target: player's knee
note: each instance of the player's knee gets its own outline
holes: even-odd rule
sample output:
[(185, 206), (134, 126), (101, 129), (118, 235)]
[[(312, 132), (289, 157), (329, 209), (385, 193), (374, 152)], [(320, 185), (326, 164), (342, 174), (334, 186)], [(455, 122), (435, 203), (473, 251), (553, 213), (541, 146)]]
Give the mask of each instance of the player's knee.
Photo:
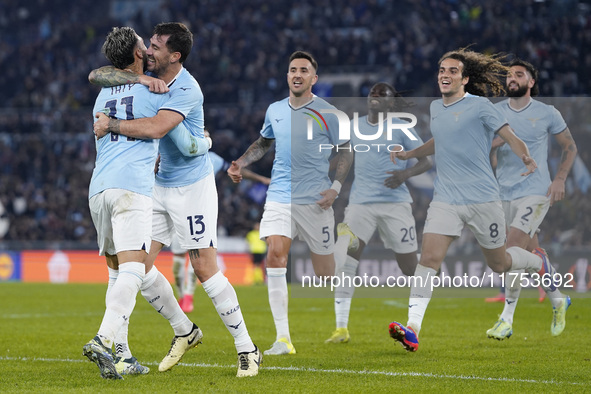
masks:
[(418, 263), (418, 259), (416, 253), (410, 253), (408, 254), (396, 254), (396, 259), (401, 270), (404, 275), (409, 276), (413, 276), (415, 272)]
[(317, 268), (315, 271), (316, 276), (320, 278), (327, 278), (332, 276), (335, 274), (334, 265), (332, 267), (328, 266)]
[(267, 256), (266, 265), (269, 267), (278, 268), (287, 267), (287, 255), (283, 252), (281, 248), (276, 247), (269, 245)]
[(217, 265), (217, 258), (215, 250), (211, 249), (196, 249), (189, 251), (190, 261), (196, 275), (200, 281), (204, 280), (203, 278), (209, 277), (217, 272), (219, 269)]
[(335, 272), (335, 260), (333, 254), (325, 255), (320, 255), (313, 253), (311, 253), (312, 262), (316, 276), (321, 278), (334, 276)]
[(505, 261), (503, 260), (496, 260), (492, 261), (489, 261), (488, 264), (492, 271), (499, 274), (507, 271)]
[(422, 252), (420, 260), (420, 264), (425, 267), (430, 268), (437, 270), (441, 267), (441, 263), (443, 262), (443, 257), (437, 256), (439, 255), (423, 252)]
[(415, 272), (417, 264), (410, 264), (404, 265), (406, 264), (401, 264), (400, 267), (401, 270), (404, 275), (409, 276), (413, 276)]

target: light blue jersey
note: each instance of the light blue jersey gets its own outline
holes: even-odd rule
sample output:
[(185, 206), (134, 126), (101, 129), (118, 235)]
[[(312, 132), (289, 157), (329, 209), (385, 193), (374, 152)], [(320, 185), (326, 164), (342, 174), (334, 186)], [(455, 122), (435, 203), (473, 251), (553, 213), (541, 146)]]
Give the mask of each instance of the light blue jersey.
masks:
[(208, 154), (212, 163), (213, 169), (214, 174), (217, 175), (220, 171), (224, 171), (228, 169), (230, 165), (230, 164), (217, 154), (214, 152), (210, 151)]
[[(178, 149), (171, 137), (167, 135), (160, 140), (159, 152), (160, 156), (160, 166), (156, 178), (156, 184), (163, 187), (178, 187), (190, 185), (206, 177), (213, 169), (209, 155), (187, 157)], [(204, 138), (204, 131), (203, 94), (198, 83), (186, 69), (182, 69), (169, 85), (168, 99), (162, 105), (161, 110), (169, 110), (177, 112), (184, 117), (182, 124), (188, 129), (191, 134), (200, 138)]]
[[(389, 152), (386, 147), (393, 144), (403, 145), (405, 151), (411, 150), (421, 146), (423, 142), (412, 127), (410, 130), (417, 140), (413, 141), (400, 131), (392, 133), (392, 140), (387, 140), (386, 121), (382, 125), (383, 134), (380, 138), (371, 142), (371, 149), (366, 152), (355, 152), (354, 170), (355, 176), (350, 193), (349, 202), (353, 204), (379, 203), (390, 202), (394, 203), (401, 202), (407, 202), (412, 203), (412, 198), (405, 183), (394, 189), (389, 188), (384, 185), (384, 181), (391, 176), (387, 171), (398, 171), (406, 169), (409, 165), (409, 160), (397, 160), (396, 164), (392, 163)], [(358, 120), (360, 133), (368, 135), (376, 135), (379, 128), (377, 124), (373, 125), (368, 122), (368, 117), (364, 116)], [(362, 144), (367, 144), (367, 141), (362, 140), (355, 134), (352, 123), (351, 132), (351, 145)], [(401, 124), (405, 121), (395, 118), (391, 122)], [(383, 144), (379, 150), (373, 144)]]
[(433, 200), (453, 205), (461, 205), (476, 204), (500, 200), (499, 187), (490, 163), (490, 154), (493, 138), (496, 132), (507, 123), (503, 115), (487, 98), (467, 94), (463, 98), (446, 107), (441, 99), (433, 101), (430, 106), (431, 122), (431, 130), (435, 144), (435, 162), (437, 170), (437, 176), (434, 183), (434, 196)]
[[(267, 201), (289, 204), (312, 204), (321, 199), (320, 192), (330, 188), (331, 182), (328, 176), (330, 151), (327, 149), (320, 151), (320, 144), (340, 145), (348, 141), (338, 141), (338, 119), (332, 114), (320, 114), (320, 109), (335, 109), (335, 107), (315, 95), (312, 100), (300, 108), (293, 108), (290, 104), (288, 98), (271, 104), (267, 110), (261, 136), (270, 139), (275, 139), (275, 157), (272, 170), (271, 183), (267, 192)], [(308, 119), (312, 120), (312, 139), (308, 140)]]
[[(147, 140), (136, 139), (113, 133), (111, 133), (96, 141), (96, 147), (97, 153), (95, 166), (90, 183), (89, 192), (89, 198), (107, 189), (120, 188), (148, 196), (151, 196), (154, 183), (154, 164), (157, 156), (158, 140), (146, 139)], [(102, 88), (96, 100), (92, 115), (108, 108), (110, 117), (127, 120), (154, 116), (166, 98), (165, 96), (150, 93), (147, 87), (137, 84)]]
[(508, 121), (515, 134), (527, 144), (531, 156), (536, 162), (538, 166), (535, 172), (526, 176), (520, 176), (525, 170), (522, 160), (512, 152), (510, 147), (506, 144), (497, 149), (497, 158), (498, 162), (496, 172), (502, 200), (510, 201), (530, 195), (546, 195), (551, 182), (547, 159), (549, 134), (557, 134), (563, 132), (567, 126), (562, 116), (554, 107), (532, 99), (526, 107), (518, 111), (511, 108), (508, 99), (496, 104)]

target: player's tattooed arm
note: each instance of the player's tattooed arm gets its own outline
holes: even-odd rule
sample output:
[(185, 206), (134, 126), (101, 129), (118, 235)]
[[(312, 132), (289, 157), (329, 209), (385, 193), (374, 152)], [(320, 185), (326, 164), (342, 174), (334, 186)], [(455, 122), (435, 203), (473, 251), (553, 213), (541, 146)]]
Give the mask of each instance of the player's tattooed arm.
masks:
[(244, 167), (248, 166), (248, 165), (261, 159), (264, 155), (270, 148), (274, 140), (275, 139), (268, 139), (263, 137), (259, 137), (247, 150), (237, 161)]
[(244, 154), (240, 158), (235, 161), (233, 161), (227, 171), (233, 182), (237, 183), (242, 180), (242, 174), (241, 172), (242, 168), (246, 167), (252, 163), (257, 161), (264, 156), (264, 155), (270, 148), (274, 141), (274, 139), (265, 138), (261, 136), (253, 143), (250, 146)]
[(350, 143), (348, 142), (339, 146), (338, 152), (335, 157), (336, 161), (336, 169), (334, 179), (335, 181), (339, 181), (342, 185), (345, 182), (354, 158), (354, 154), (350, 147)]
[(118, 69), (112, 66), (105, 66), (98, 69), (92, 70), (89, 75), (88, 78), (91, 83), (103, 87), (109, 87), (130, 84), (140, 83), (145, 86), (148, 87), (151, 92), (160, 94), (168, 92), (169, 89), (165, 81), (143, 74), (137, 74), (131, 71)]
[(570, 130), (567, 128), (562, 132), (554, 136), (562, 149), (561, 160), (560, 165), (555, 178), (565, 181), (567, 176), (571, 169), (578, 151), (576, 144), (571, 134)]
[(337, 153), (331, 162), (336, 162), (336, 169), (333, 183), (330, 188), (319, 193), (321, 198), (315, 202), (320, 207), (325, 210), (330, 208), (338, 196), (345, 181), (354, 158), (354, 154), (349, 142), (346, 142), (338, 147)]
[(120, 125), (121, 121), (118, 119), (110, 118), (109, 121), (109, 129), (114, 133), (120, 134)]
[(577, 153), (577, 147), (568, 127), (563, 131), (555, 135), (556, 140), (562, 149), (561, 160), (557, 173), (548, 189), (547, 195), (550, 199), (550, 203), (552, 206), (554, 202), (561, 201), (565, 196), (565, 183), (568, 175), (574, 163)]
[(112, 66), (105, 66), (91, 71), (88, 77), (89, 81), (93, 84), (105, 87), (115, 86), (127, 84), (131, 84), (140, 82), (140, 76), (133, 72), (118, 69)]

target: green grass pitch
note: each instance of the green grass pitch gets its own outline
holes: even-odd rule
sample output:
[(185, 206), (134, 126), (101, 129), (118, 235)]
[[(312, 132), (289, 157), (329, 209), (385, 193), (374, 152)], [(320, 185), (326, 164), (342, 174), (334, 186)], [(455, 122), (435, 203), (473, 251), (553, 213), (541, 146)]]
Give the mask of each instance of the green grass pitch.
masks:
[[(259, 375), (253, 378), (236, 379), (236, 356), (232, 338), (218, 317), (211, 302), (200, 287), (196, 293), (196, 309), (189, 316), (204, 332), (203, 344), (187, 353), (181, 364), (166, 373), (159, 373), (156, 366), (168, 350), (173, 333), (167, 321), (160, 317), (140, 295), (131, 319), (129, 339), (133, 354), (152, 370), (147, 376), (127, 377), (121, 382), (101, 379), (97, 367), (81, 355), (83, 345), (96, 334), (103, 314), (106, 285), (1, 283), (0, 291), (0, 392), (127, 392), (148, 393), (217, 391), (228, 392), (459, 392), (591, 392), (591, 299), (571, 294), (573, 303), (568, 312), (565, 332), (559, 337), (550, 336), (551, 308), (548, 300), (541, 304), (533, 297), (535, 290), (524, 290), (530, 297), (519, 300), (511, 338), (501, 342), (489, 339), (484, 332), (493, 325), (502, 308), (502, 304), (485, 304), (482, 298), (493, 295), (493, 289), (461, 298), (433, 298), (423, 324), (419, 352), (408, 353), (388, 336), (387, 324), (394, 319), (406, 323), (408, 299), (354, 299), (349, 328), (352, 340), (347, 344), (324, 344), (334, 328), (333, 300), (326, 298), (290, 298), (289, 313), (292, 338), (297, 355), (265, 357)], [(268, 349), (276, 337), (265, 286), (236, 287), (250, 335), (262, 350)], [(434, 296), (445, 295), (446, 290), (437, 289)]]

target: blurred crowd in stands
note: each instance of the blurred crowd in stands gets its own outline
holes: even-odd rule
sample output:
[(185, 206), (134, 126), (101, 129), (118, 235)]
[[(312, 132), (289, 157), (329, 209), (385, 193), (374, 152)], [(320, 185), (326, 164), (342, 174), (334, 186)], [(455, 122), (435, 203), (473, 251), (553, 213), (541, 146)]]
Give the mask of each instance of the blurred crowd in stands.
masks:
[[(185, 65), (200, 83), (205, 96), (206, 128), (213, 134), (214, 151), (229, 161), (238, 157), (258, 137), (267, 105), (288, 95), (285, 77), (288, 55), (298, 48), (312, 52), (319, 62), (318, 76), (354, 73), (366, 79), (352, 94), (365, 97), (374, 81), (388, 81), (410, 96), (439, 96), (435, 78), (437, 60), (446, 51), (470, 45), (477, 51), (513, 53), (539, 67), (541, 96), (590, 96), (591, 82), (591, 3), (580, 0), (508, 0), (493, 1), (461, 0), (304, 0), (296, 2), (251, 0), (220, 1), (152, 0), (137, 2), (118, 0), (94, 1), (90, 0), (3, 0), (0, 4), (0, 172), (0, 199), (11, 225), (3, 240), (95, 242), (95, 234), (88, 210), (87, 189), (95, 155), (91, 108), (99, 88), (88, 84), (88, 71), (108, 63), (100, 51), (104, 38), (112, 26), (131, 25), (147, 41), (154, 25), (162, 21), (183, 21), (194, 32), (194, 48)], [(568, 199), (552, 207), (542, 228), (543, 242), (559, 242), (565, 245), (591, 245), (591, 204), (588, 190), (581, 191), (572, 181)], [(219, 235), (243, 236), (260, 217), (265, 190), (250, 182), (236, 186), (224, 175), (217, 177), (220, 198)], [(584, 163), (590, 168), (591, 123), (569, 124)], [(413, 190), (419, 234), (430, 198), (419, 190)], [(251, 169), (269, 177), (273, 154), (269, 154)]]

